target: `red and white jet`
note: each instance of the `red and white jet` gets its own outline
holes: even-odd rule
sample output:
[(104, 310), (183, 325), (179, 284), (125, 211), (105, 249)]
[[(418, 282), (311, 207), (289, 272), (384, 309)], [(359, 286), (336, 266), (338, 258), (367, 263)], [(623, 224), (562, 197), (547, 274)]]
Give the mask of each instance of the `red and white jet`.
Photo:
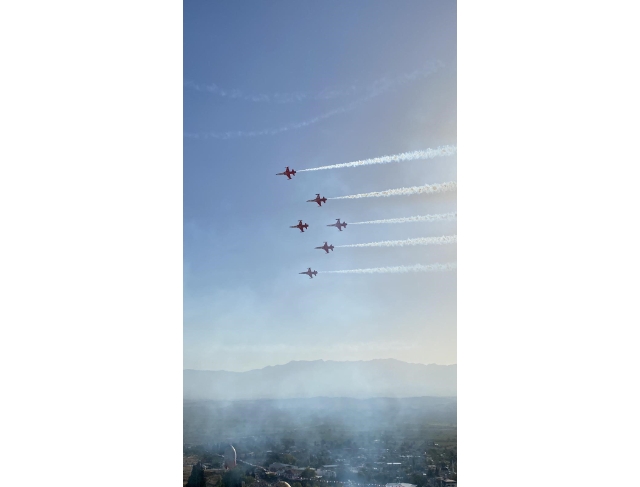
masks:
[(320, 206), (322, 206), (322, 203), (326, 203), (327, 199), (326, 197), (320, 197), (320, 194), (316, 194), (316, 198), (315, 198), (311, 200), (307, 200), (307, 202), (315, 202)]
[(305, 229), (309, 227), (310, 226), (306, 223), (303, 224), (302, 220), (299, 220), (299, 222), (297, 225), (291, 226), (289, 227), (292, 228), (297, 228), (302, 232), (304, 232)]
[(284, 172), (278, 173), (275, 175), (285, 175), (290, 181), (292, 175), (295, 176), (296, 172), (295, 170), (290, 170), (288, 166), (287, 166)]
[(334, 248), (334, 246), (332, 245), (328, 245), (327, 242), (324, 242), (324, 245), (319, 247), (315, 247), (315, 249), (319, 249), (326, 250), (324, 251), (328, 254), (330, 249), (332, 252)]
[(346, 222), (341, 223), (340, 220), (341, 219), (337, 219), (336, 223), (328, 225), (326, 226), (333, 226), (337, 227), (341, 232), (342, 230), (341, 226), (342, 227), (344, 228), (348, 225), (347, 224)]
[(304, 272), (298, 273), (301, 274), (305, 274), (309, 276), (311, 278), (313, 278), (314, 275), (317, 275), (318, 272), (316, 270), (312, 271), (311, 268), (308, 268), (308, 270)]

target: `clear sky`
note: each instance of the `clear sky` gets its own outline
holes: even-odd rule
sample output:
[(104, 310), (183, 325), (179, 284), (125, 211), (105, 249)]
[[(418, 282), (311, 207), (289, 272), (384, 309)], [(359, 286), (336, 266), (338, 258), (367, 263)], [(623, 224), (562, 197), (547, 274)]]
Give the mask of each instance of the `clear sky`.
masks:
[[(246, 370), (298, 360), (364, 360), (389, 357), (411, 362), (449, 364), (456, 362), (456, 272), (402, 274), (322, 274), (329, 270), (456, 262), (456, 244), (392, 248), (344, 248), (327, 255), (313, 248), (326, 242), (336, 245), (456, 234), (456, 221), (349, 226), (342, 232), (327, 226), (338, 218), (350, 222), (456, 212), (456, 193), (329, 201), (321, 207), (305, 201), (319, 193), (329, 197), (456, 180), (456, 156), (372, 166), (300, 173), (290, 181), (274, 174), (289, 166), (295, 170), (456, 144), (456, 3), (452, 1), (292, 1), (247, 2), (186, 0), (184, 10), (184, 368)], [(311, 225), (305, 233), (288, 228), (300, 219)], [(314, 280), (298, 273), (310, 267), (320, 272)]]

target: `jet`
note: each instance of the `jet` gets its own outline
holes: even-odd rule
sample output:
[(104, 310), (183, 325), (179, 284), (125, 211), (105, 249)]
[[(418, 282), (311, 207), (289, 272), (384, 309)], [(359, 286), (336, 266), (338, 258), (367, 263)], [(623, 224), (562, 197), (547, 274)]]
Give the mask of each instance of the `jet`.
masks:
[(294, 170), (290, 170), (288, 166), (287, 166), (284, 172), (278, 173), (275, 175), (286, 175), (289, 180), (292, 179), (291, 176), (296, 174), (296, 171)]
[(343, 228), (347, 226), (347, 223), (345, 222), (341, 223), (340, 220), (341, 219), (337, 219), (336, 223), (329, 225), (326, 226), (333, 226), (337, 227), (341, 232), (342, 230), (341, 226)]
[(304, 272), (298, 273), (301, 274), (305, 274), (309, 276), (311, 278), (313, 278), (314, 275), (317, 275), (318, 272), (316, 270), (312, 271), (311, 268), (308, 268), (308, 270)]
[(299, 222), (297, 225), (291, 226), (289, 227), (292, 228), (297, 228), (302, 232), (304, 232), (305, 229), (309, 227), (310, 226), (306, 223), (303, 224), (301, 219)]
[(327, 199), (326, 197), (320, 197), (320, 194), (316, 194), (316, 198), (311, 200), (307, 200), (307, 202), (315, 202), (320, 206), (322, 206), (322, 203), (326, 203)]
[(334, 248), (334, 246), (332, 245), (328, 245), (327, 242), (324, 242), (324, 245), (319, 247), (315, 247), (315, 249), (319, 249), (326, 250), (324, 251), (328, 254), (330, 249), (332, 252)]

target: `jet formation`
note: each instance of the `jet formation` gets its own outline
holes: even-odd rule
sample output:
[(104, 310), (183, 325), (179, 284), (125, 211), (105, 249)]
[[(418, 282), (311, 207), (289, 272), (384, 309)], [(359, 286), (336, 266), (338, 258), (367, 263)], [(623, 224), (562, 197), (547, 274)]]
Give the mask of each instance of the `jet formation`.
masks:
[[(371, 164), (384, 163), (401, 160), (413, 159), (418, 156), (423, 157), (425, 151), (417, 151), (413, 153), (406, 153), (395, 156), (388, 156), (381, 158), (369, 159), (352, 163), (340, 164), (310, 169), (302, 169), (303, 172), (310, 170), (327, 169), (339, 167), (348, 167), (363, 164)], [(379, 196), (387, 196), (391, 194), (413, 194), (413, 191), (409, 193), (403, 190), (422, 189), (420, 188), (401, 188), (398, 190), (390, 190), (386, 192), (356, 195), (350, 197)], [(315, 203), (320, 207), (327, 202), (328, 198), (322, 196), (316, 192), (316, 198), (305, 201)], [(334, 246), (325, 241), (323, 245), (314, 248), (318, 250), (324, 250), (326, 254), (334, 250)], [(338, 218), (335, 223), (327, 225), (335, 227), (341, 232), (346, 228), (347, 223), (342, 221)], [(290, 180), (297, 172), (286, 165), (285, 171), (277, 174), (286, 176)], [(289, 228), (297, 228), (303, 233), (305, 229), (308, 229), (309, 225), (299, 220), (298, 224)], [(310, 266), (307, 271), (298, 274), (305, 274), (312, 278), (317, 275), (317, 271), (312, 271)], [(435, 156), (435, 151), (429, 149), (430, 153), (427, 154), (427, 158)], [(442, 155), (447, 153), (447, 148), (441, 148)], [(369, 246), (367, 243), (353, 246)], [(380, 244), (392, 243), (394, 242), (380, 242)], [(408, 218), (401, 221), (409, 221), (412, 219)], [(363, 223), (377, 223), (375, 222), (360, 222)], [(344, 198), (348, 197), (340, 197), (339, 199)]]
[(326, 226), (334, 226), (340, 230), (338, 231), (342, 231), (342, 228), (344, 228), (348, 225), (347, 224), (346, 222), (340, 222), (340, 219), (336, 219), (336, 223), (328, 225)]
[(326, 241), (325, 241), (323, 246), (317, 247), (314, 248), (316, 249), (320, 249), (324, 250), (328, 255), (329, 251), (329, 250), (333, 251), (334, 247), (333, 245), (328, 245)]
[[(318, 192), (315, 198), (307, 201), (308, 202), (315, 202), (321, 207), (323, 203), (327, 203), (327, 197), (322, 197)], [(284, 172), (278, 173), (275, 175), (285, 175), (289, 181), (297, 172), (287, 166)], [(296, 228), (300, 230), (300, 232), (304, 233), (305, 229), (308, 229), (309, 225), (301, 220), (299, 220), (297, 225), (290, 226), (290, 228)], [(334, 246), (329, 244), (325, 241), (323, 245), (314, 249), (324, 250), (326, 254), (334, 250)], [(341, 222), (340, 219), (336, 219), (336, 223), (326, 226), (335, 226), (340, 231), (347, 226), (347, 222)], [(304, 274), (312, 278), (318, 274), (317, 270), (313, 270), (309, 267), (307, 271), (301, 272), (298, 274)]]
[(320, 197), (320, 194), (316, 194), (316, 198), (309, 200), (306, 201), (309, 202), (315, 202), (319, 205), (317, 206), (322, 206), (322, 203), (326, 203), (327, 199), (326, 197)]

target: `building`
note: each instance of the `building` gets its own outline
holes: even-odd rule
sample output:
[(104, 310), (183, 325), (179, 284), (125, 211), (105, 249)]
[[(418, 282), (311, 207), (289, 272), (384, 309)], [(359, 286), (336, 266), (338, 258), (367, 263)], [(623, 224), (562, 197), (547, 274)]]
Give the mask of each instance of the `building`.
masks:
[(436, 477), (435, 479), (431, 479), (429, 485), (435, 487), (456, 487), (457, 485), (457, 481), (452, 479), (446, 479), (442, 477)]
[(269, 470), (271, 471), (278, 472), (282, 472), (286, 470), (294, 469), (299, 468), (293, 465), (285, 464), (284, 464), (277, 462), (273, 463), (269, 465)]
[(316, 474), (324, 478), (335, 478), (336, 474), (335, 470), (322, 468), (316, 470)]

